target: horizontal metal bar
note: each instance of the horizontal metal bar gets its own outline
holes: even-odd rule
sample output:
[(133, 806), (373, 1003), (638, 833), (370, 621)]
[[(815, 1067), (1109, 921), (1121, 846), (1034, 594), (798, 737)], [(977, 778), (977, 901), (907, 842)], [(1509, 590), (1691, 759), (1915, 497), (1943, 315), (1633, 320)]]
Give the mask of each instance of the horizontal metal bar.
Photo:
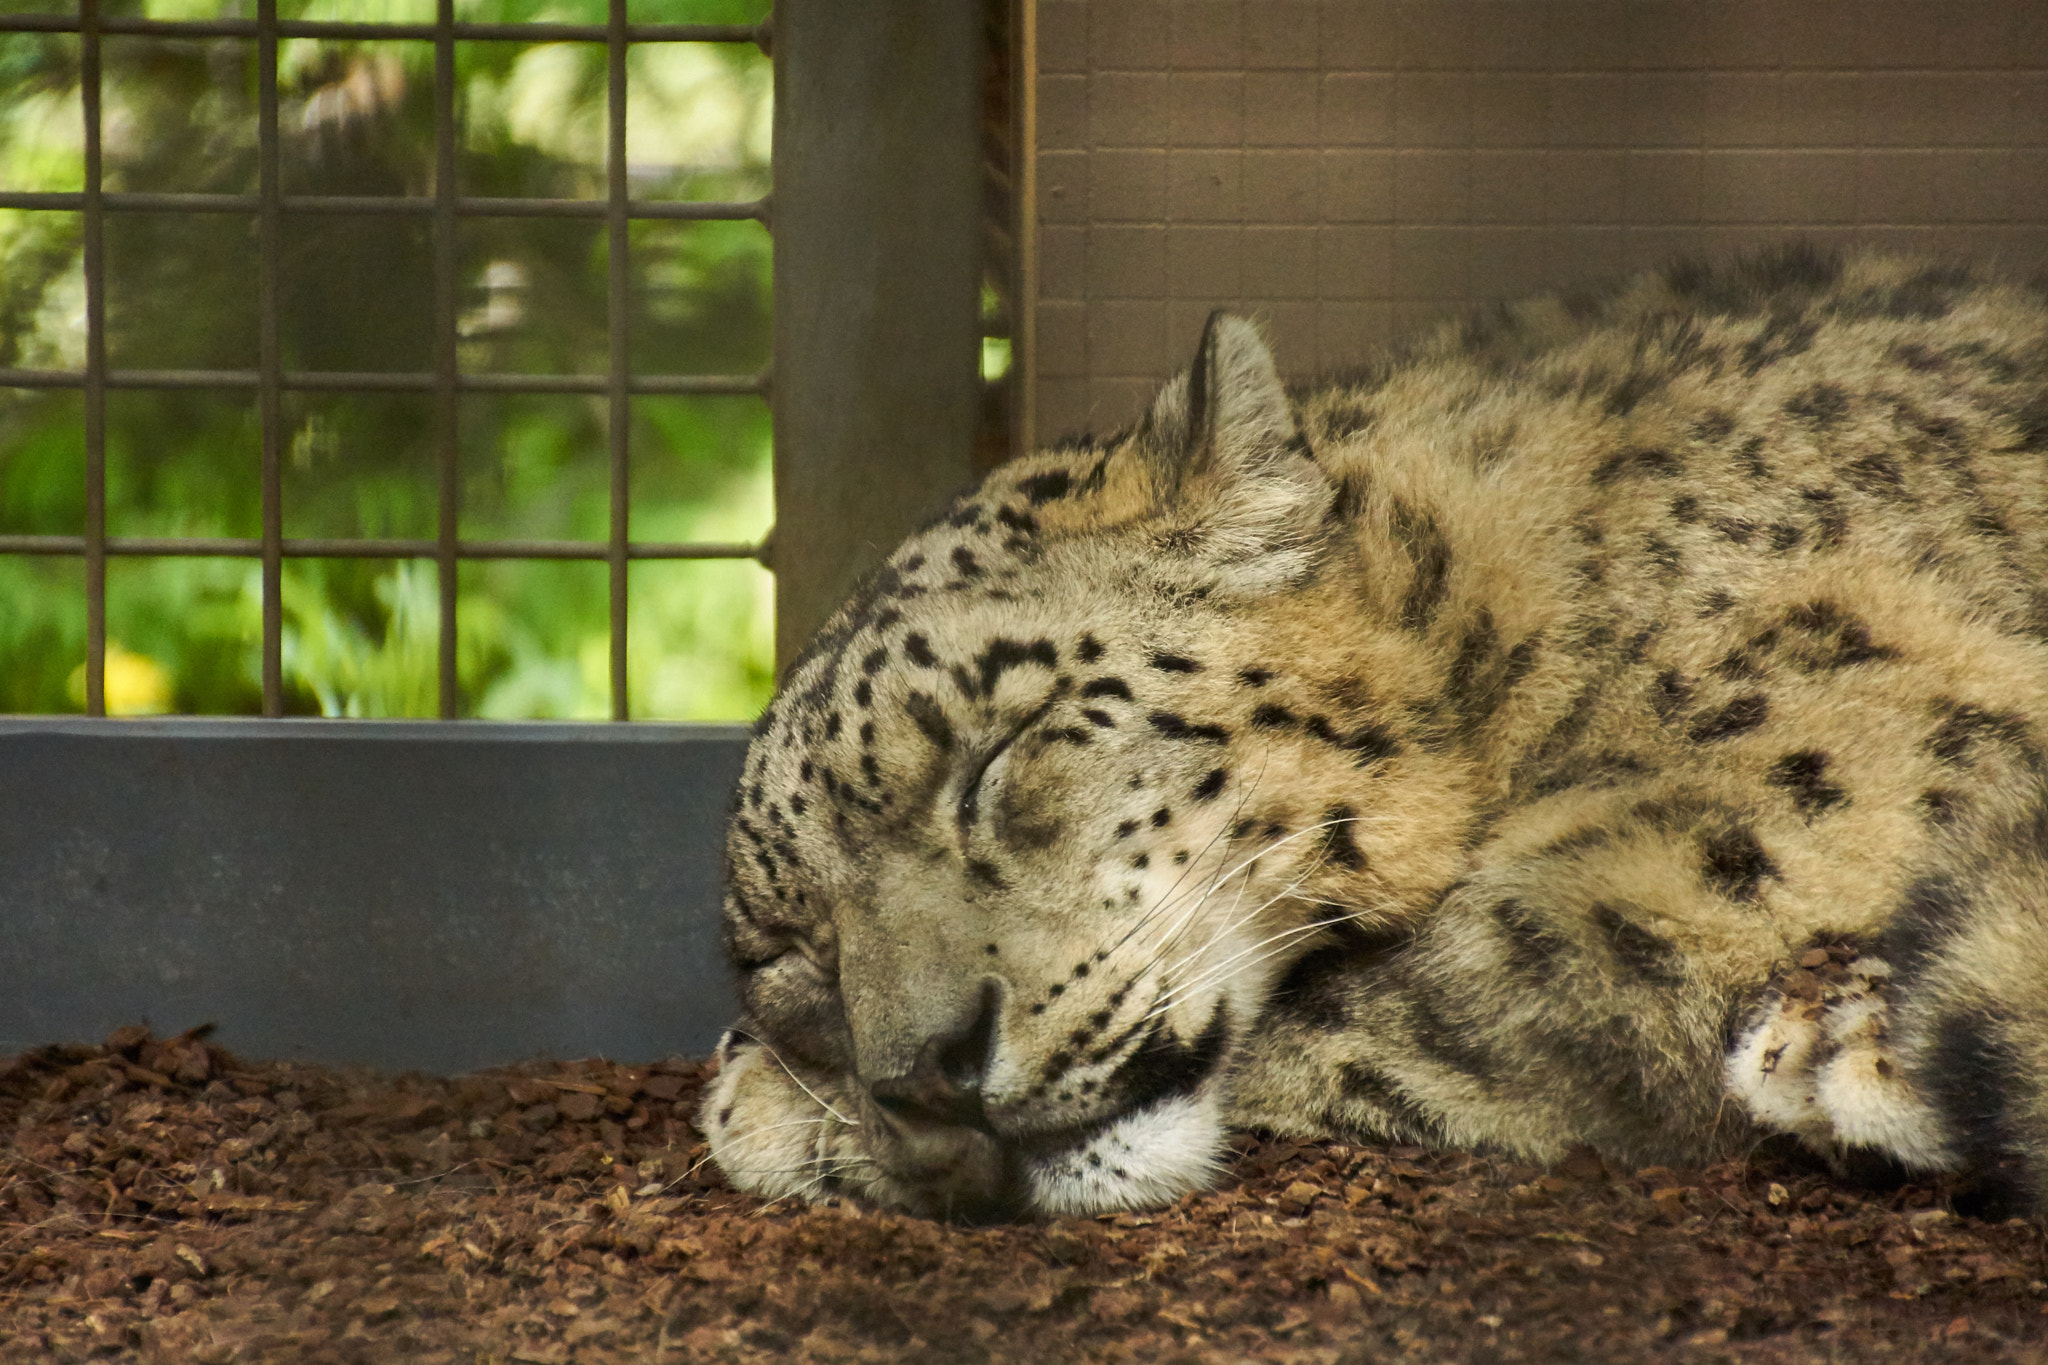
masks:
[[(261, 206), (257, 195), (136, 192), (102, 194), (100, 204), (106, 211), (256, 214)], [(608, 204), (600, 200), (469, 196), (455, 199), (457, 216), (483, 217), (604, 218)], [(741, 201), (695, 201), (629, 200), (627, 218), (645, 221), (768, 221), (768, 201), (764, 199)], [(285, 213), (361, 215), (430, 216), (437, 202), (430, 196), (334, 196), (286, 196), (281, 203)], [(0, 192), (0, 210), (82, 211), (85, 195), (77, 192)]]
[[(436, 379), (430, 372), (286, 372), (281, 383), (285, 390), (357, 392), (429, 392)], [(139, 390), (256, 388), (260, 381), (256, 370), (108, 370), (104, 379), (109, 389)], [(639, 375), (628, 379), (628, 391), (639, 396), (710, 396), (763, 394), (770, 384), (767, 375)], [(457, 388), (464, 391), (515, 394), (601, 394), (607, 391), (608, 378), (603, 375), (530, 375), (491, 373), (458, 375)], [(82, 388), (83, 372), (34, 369), (0, 369), (0, 389)]]
[[(259, 558), (263, 549), (261, 538), (219, 537), (107, 537), (105, 553), (118, 556)], [(440, 542), (427, 539), (284, 538), (281, 549), (286, 558), (435, 558)], [(610, 550), (605, 542), (562, 540), (459, 541), (455, 557), (464, 560), (606, 560)], [(764, 545), (733, 542), (639, 542), (626, 545), (626, 558), (636, 560), (764, 560)], [(85, 554), (84, 536), (0, 534), (0, 554), (67, 556)]]
[[(538, 43), (575, 42), (604, 43), (609, 33), (607, 25), (548, 22), (514, 23), (458, 22), (452, 26), (455, 39)], [(275, 25), (279, 37), (342, 40), (432, 40), (437, 33), (434, 23), (419, 23), (282, 20)], [(258, 37), (259, 28), (256, 20), (155, 20), (131, 17), (105, 16), (98, 25), (103, 34), (171, 38)], [(700, 24), (628, 24), (625, 29), (626, 43), (751, 43), (766, 49), (768, 25)], [(75, 15), (45, 14), (0, 15), (0, 32), (80, 33), (81, 20)]]

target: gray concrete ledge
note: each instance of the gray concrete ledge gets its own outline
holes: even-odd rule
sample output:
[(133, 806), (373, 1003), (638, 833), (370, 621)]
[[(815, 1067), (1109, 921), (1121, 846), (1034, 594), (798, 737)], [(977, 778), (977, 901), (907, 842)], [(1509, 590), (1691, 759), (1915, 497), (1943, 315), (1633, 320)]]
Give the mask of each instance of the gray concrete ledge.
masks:
[(0, 717), (0, 1049), (102, 1035), (122, 1023), (146, 1021), (163, 1031), (214, 1020), (226, 1047), (248, 1053), (451, 1073), (542, 1054), (637, 1059), (707, 1051), (734, 1008), (716, 938), (722, 828), (747, 738), (742, 726), (147, 719), (115, 721)]

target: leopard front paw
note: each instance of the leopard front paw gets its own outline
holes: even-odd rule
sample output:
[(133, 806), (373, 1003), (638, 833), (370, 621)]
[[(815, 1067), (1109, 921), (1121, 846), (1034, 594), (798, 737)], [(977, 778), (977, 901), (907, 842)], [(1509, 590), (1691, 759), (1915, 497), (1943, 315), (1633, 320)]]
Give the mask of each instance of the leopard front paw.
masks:
[(1794, 1134), (1813, 1149), (1834, 1157), (1857, 1148), (1880, 1151), (1912, 1169), (1953, 1169), (1958, 1162), (1940, 1114), (1917, 1093), (1889, 1037), (1892, 970), (1887, 963), (1841, 943), (1810, 948), (1776, 980), (1752, 1012), (1726, 1060), (1726, 1085), (1762, 1127)]

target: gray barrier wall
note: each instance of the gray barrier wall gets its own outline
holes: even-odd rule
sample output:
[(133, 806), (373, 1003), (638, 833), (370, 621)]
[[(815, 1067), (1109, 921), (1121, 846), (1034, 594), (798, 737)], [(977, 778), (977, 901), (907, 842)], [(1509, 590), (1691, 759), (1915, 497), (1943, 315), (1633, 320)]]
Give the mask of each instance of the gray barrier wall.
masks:
[(716, 937), (721, 829), (746, 742), (741, 726), (187, 720), (99, 721), (0, 718), (0, 1053), (50, 1041), (99, 1038), (120, 1024), (145, 1021), (164, 1032), (217, 1021), (221, 1044), (250, 1056), (299, 1058), (451, 1073), (529, 1057), (603, 1055), (627, 1061), (707, 1052), (734, 1008)]

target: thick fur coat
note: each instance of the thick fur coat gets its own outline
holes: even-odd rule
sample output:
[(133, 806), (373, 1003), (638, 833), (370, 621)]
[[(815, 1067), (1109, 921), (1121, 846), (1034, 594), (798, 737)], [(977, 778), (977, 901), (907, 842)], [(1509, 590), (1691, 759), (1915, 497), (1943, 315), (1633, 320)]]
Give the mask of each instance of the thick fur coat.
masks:
[(843, 1194), (949, 1217), (1145, 1207), (1203, 1184), (1231, 1127), (1481, 1147), (1546, 1161), (1581, 1143), (1631, 1162), (1699, 1160), (1777, 1130), (1841, 1159), (1866, 1151), (1914, 1169), (1975, 1169), (2023, 1201), (2048, 1188), (2048, 324), (2040, 292), (1924, 262), (1792, 249), (1718, 269), (1685, 265), (1608, 290), (1499, 307), (1356, 375), (1290, 393), (1250, 323), (1213, 318), (1193, 363), (1131, 432), (1018, 460), (898, 549), (794, 665), (753, 741), (732, 826), (726, 933), (745, 1008), (702, 1114), (717, 1159), (736, 1184), (771, 1196)]

